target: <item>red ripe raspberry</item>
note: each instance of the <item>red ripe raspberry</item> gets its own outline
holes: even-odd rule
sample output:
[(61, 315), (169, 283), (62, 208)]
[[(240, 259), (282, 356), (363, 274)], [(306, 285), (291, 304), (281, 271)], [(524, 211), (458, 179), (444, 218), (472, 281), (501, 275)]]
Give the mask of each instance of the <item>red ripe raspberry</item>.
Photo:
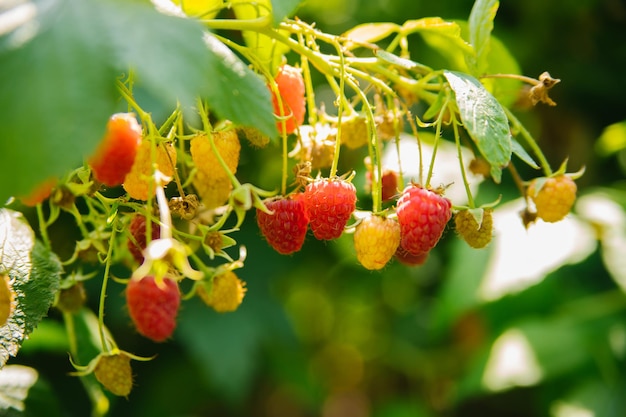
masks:
[[(387, 169), (382, 172), (381, 180), (381, 198), (382, 202), (388, 202), (393, 200), (398, 194), (398, 184), (399, 174), (395, 171)], [(366, 178), (367, 186), (371, 188), (372, 182), (372, 172), (368, 170), (366, 174)]]
[(403, 192), (397, 203), (397, 217), (400, 224), (402, 237), (401, 244), (404, 249), (412, 254), (416, 254), (429, 252), (437, 243), (441, 237), (445, 227), (451, 216), (451, 201), (434, 191), (425, 189), (419, 185), (409, 185)]
[(130, 316), (138, 332), (144, 336), (156, 342), (161, 342), (170, 337), (176, 326), (176, 317), (180, 305), (181, 295), (177, 284), (173, 279), (165, 278), (158, 285), (153, 276), (147, 276), (139, 280), (131, 279), (128, 284), (126, 291), (126, 299)]
[(57, 180), (55, 178), (51, 178), (37, 185), (28, 195), (20, 197), (19, 198), (24, 205), (31, 207), (33, 207), (47, 199), (51, 195), (52, 191), (57, 184)]
[(348, 181), (337, 179), (319, 179), (307, 185), (304, 194), (305, 206), (310, 218), (310, 225), (315, 237), (320, 240), (331, 240), (339, 237), (342, 233), (346, 224), (356, 207), (356, 189), (354, 185)]
[(305, 106), (305, 94), (304, 81), (300, 69), (294, 67), (289, 65), (282, 65), (279, 69), (274, 81), (275, 81), (282, 101), (282, 108), (275, 93), (271, 89), (274, 111), (274, 113), (281, 118), (286, 117), (286, 119), (277, 121), (277, 127), (279, 132), (283, 133), (283, 121), (284, 123), (284, 133), (289, 134), (294, 132), (303, 123), (306, 109)]
[[(147, 238), (146, 233), (147, 229), (146, 224), (146, 216), (139, 214), (135, 214), (131, 220), (129, 226), (129, 230), (131, 237), (128, 242), (128, 249), (136, 261), (141, 264), (144, 260), (143, 252), (147, 245)], [(156, 223), (152, 221), (151, 232), (151, 241), (160, 238), (160, 226)]]
[(413, 254), (404, 249), (401, 245), (399, 245), (394, 255), (397, 260), (401, 263), (408, 266), (414, 266), (423, 265), (426, 261), (429, 255), (429, 252), (425, 252), (416, 254)]
[(309, 218), (304, 205), (302, 194), (297, 194), (296, 196), (271, 200), (265, 202), (266, 207), (274, 213), (269, 214), (257, 209), (257, 223), (262, 233), (268, 242), (275, 250), (281, 254), (290, 254), (300, 250), (305, 240)]
[(88, 162), (92, 169), (95, 179), (108, 186), (116, 186), (122, 184), (126, 176), (130, 171), (135, 160), (137, 150), (141, 144), (142, 130), (135, 117), (129, 113), (120, 113), (112, 115), (106, 126), (106, 133), (95, 152), (90, 158)]

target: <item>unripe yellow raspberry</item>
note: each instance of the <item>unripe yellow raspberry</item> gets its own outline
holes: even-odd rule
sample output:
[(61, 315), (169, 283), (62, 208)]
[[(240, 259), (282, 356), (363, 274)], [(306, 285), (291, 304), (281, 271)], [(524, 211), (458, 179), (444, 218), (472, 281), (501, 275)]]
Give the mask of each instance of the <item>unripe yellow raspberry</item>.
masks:
[(395, 219), (382, 217), (376, 215), (372, 215), (362, 220), (362, 221), (356, 228), (354, 235), (354, 244), (358, 261), (366, 268), (372, 270), (377, 270), (383, 268), (394, 255), (400, 243), (400, 225)]
[[(190, 147), (190, 151), (193, 161), (198, 169), (206, 174), (210, 178), (214, 178), (223, 177), (227, 175), (214, 152), (209, 139), (205, 133), (200, 133), (191, 140)], [(228, 167), (232, 174), (236, 173), (240, 155), (241, 145), (235, 129), (216, 131), (211, 134), (216, 147), (221, 157)]]
[(340, 138), (341, 144), (351, 149), (356, 149), (367, 145), (369, 138), (366, 118), (358, 115), (342, 120), (341, 127)]
[(206, 209), (212, 209), (223, 205), (228, 201), (232, 188), (232, 184), (229, 178), (224, 176), (222, 177), (213, 178), (202, 171), (197, 171), (193, 181), (193, 184), (197, 193)]
[(560, 175), (546, 179), (540, 189), (539, 186), (540, 182), (536, 179), (532, 181), (527, 191), (528, 195), (534, 202), (537, 216), (547, 222), (556, 222), (562, 220), (570, 211), (576, 199), (577, 186), (573, 179), (566, 175)]
[(127, 397), (130, 393), (132, 389), (133, 383), (132, 371), (130, 363), (131, 357), (123, 351), (115, 354), (102, 354), (99, 358), (94, 370), (96, 378), (105, 388), (113, 394), (118, 396)]
[(462, 210), (456, 213), (454, 217), (456, 231), (472, 248), (483, 248), (488, 245), (492, 238), (493, 230), (493, 226), (492, 209), (483, 209), (483, 216), (481, 224), (479, 225), (475, 218), (469, 210)]
[[(153, 177), (154, 173), (154, 168), (152, 156), (152, 143), (148, 140), (144, 140), (139, 148), (133, 165), (130, 171), (124, 180), (123, 187), (131, 198), (139, 200), (147, 200), (150, 194), (154, 195), (155, 182)], [(176, 148), (170, 143), (161, 143), (155, 147), (155, 162), (158, 170), (167, 177), (172, 178), (174, 174), (177, 158)], [(167, 184), (160, 184), (164, 186)]]
[(235, 273), (231, 271), (226, 272), (213, 277), (212, 284), (209, 289), (202, 285), (198, 285), (197, 292), (198, 296), (209, 306), (213, 308), (216, 312), (222, 313), (235, 311), (239, 307), (242, 302), (246, 292), (245, 283), (239, 279)]

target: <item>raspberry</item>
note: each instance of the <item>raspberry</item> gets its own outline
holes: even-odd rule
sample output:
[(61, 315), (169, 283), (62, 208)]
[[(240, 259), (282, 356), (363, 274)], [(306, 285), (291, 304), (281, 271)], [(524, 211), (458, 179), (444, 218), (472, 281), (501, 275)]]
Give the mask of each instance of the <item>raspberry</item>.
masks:
[(176, 326), (176, 319), (181, 297), (177, 283), (173, 279), (165, 278), (158, 284), (153, 276), (147, 276), (140, 279), (130, 279), (126, 291), (126, 299), (130, 316), (138, 332), (144, 336), (156, 342), (161, 342), (170, 337)]
[(397, 221), (393, 219), (372, 215), (363, 220), (356, 228), (354, 235), (354, 244), (358, 260), (366, 269), (373, 270), (377, 270), (383, 268), (394, 255), (400, 242), (400, 227)]
[(419, 185), (412, 184), (406, 187), (398, 201), (396, 211), (399, 224), (400, 222), (402, 239), (401, 244), (404, 249), (413, 254), (429, 252), (438, 242), (442, 235), (446, 225), (451, 217), (451, 201), (434, 191), (426, 189)]
[(274, 113), (282, 119), (277, 121), (277, 128), (279, 132), (286, 134), (292, 133), (303, 123), (306, 109), (305, 104), (305, 88), (301, 70), (292, 66), (285, 64), (280, 67), (274, 80), (276, 83), (278, 91), (282, 101), (282, 106), (273, 90), (271, 89)]
[(19, 198), (24, 205), (31, 207), (35, 206), (40, 203), (47, 199), (51, 194), (58, 180), (51, 178), (36, 186), (28, 195), (20, 197)]
[(395, 139), (396, 135), (396, 130), (401, 133), (403, 130), (403, 120), (400, 114), (399, 114), (393, 110), (388, 110), (379, 114), (375, 115), (375, 120), (377, 133), (380, 139), (384, 140), (388, 140)]
[(82, 281), (78, 281), (67, 288), (62, 288), (58, 295), (58, 299), (56, 305), (57, 308), (63, 312), (72, 314), (78, 312), (85, 304), (87, 298), (85, 289)]
[(202, 285), (198, 285), (197, 293), (202, 300), (209, 306), (213, 308), (216, 312), (222, 313), (235, 311), (241, 304), (246, 293), (245, 283), (239, 279), (233, 271), (228, 271), (213, 278), (209, 289)]
[(354, 185), (347, 181), (339, 179), (319, 179), (307, 185), (304, 194), (304, 200), (306, 209), (309, 216), (311, 229), (315, 237), (320, 240), (331, 240), (339, 237), (342, 233), (346, 224), (356, 207), (356, 189)]
[(138, 149), (141, 144), (142, 130), (134, 115), (129, 113), (118, 113), (111, 116), (106, 127), (106, 132), (98, 147), (88, 161), (96, 180), (108, 186), (116, 186), (122, 184), (126, 176), (130, 171), (133, 165)]
[(342, 145), (344, 145), (350, 149), (356, 149), (367, 145), (369, 138), (367, 124), (367, 119), (362, 116), (356, 115), (344, 119), (341, 124), (340, 140)]
[[(154, 182), (153, 177), (154, 169), (151, 149), (152, 145), (150, 141), (144, 140), (139, 148), (133, 165), (130, 172), (126, 176), (124, 180), (123, 186), (131, 198), (138, 200), (147, 200), (150, 194), (154, 195)], [(177, 158), (176, 148), (170, 143), (163, 143), (156, 146), (155, 162), (158, 169), (161, 173), (168, 177), (173, 176)]]
[(200, 197), (205, 208), (210, 210), (223, 205), (228, 201), (232, 188), (232, 181), (227, 177), (211, 178), (201, 171), (198, 171), (194, 177), (193, 184), (197, 192)]
[[(388, 202), (393, 200), (398, 194), (398, 180), (399, 176), (397, 172), (387, 169), (382, 172), (381, 183), (381, 198), (382, 202)], [(366, 179), (367, 187), (371, 189), (372, 183), (372, 173), (369, 169), (366, 173)]]
[[(208, 209), (212, 209), (222, 205), (228, 200), (232, 187), (231, 180), (213, 151), (210, 141), (205, 134), (199, 134), (191, 140), (190, 151), (194, 162), (198, 170), (193, 181), (194, 186), (204, 205)], [(221, 157), (233, 175), (237, 170), (241, 147), (239, 139), (234, 129), (212, 132), (214, 143)]]
[[(144, 260), (143, 252), (148, 244), (146, 233), (147, 232), (146, 217), (140, 214), (135, 214), (132, 218), (129, 225), (129, 232), (131, 237), (128, 241), (127, 245), (130, 252), (136, 261), (141, 264)], [(160, 238), (160, 226), (156, 223), (152, 221), (151, 232), (151, 241)]]
[(426, 261), (429, 255), (429, 252), (425, 252), (414, 254), (409, 252), (400, 245), (399, 245), (394, 255), (395, 258), (401, 263), (408, 266), (414, 266), (423, 265)]
[(304, 201), (301, 193), (291, 197), (279, 198), (265, 201), (266, 207), (274, 213), (269, 214), (257, 208), (257, 223), (261, 232), (272, 247), (281, 254), (290, 254), (300, 250), (305, 240), (309, 218), (308, 214), (305, 208)]
[(493, 224), (492, 209), (484, 209), (481, 225), (479, 225), (474, 216), (469, 210), (462, 210), (456, 213), (454, 217), (456, 230), (469, 245), (474, 248), (483, 248), (488, 245), (492, 238)]
[(304, 125), (299, 130), (299, 139), (297, 148), (291, 153), (302, 161), (310, 162), (310, 170), (317, 170), (330, 167), (333, 161), (335, 149), (335, 129), (326, 124), (318, 124), (314, 126)]
[(540, 180), (536, 179), (532, 181), (528, 188), (527, 192), (535, 204), (537, 216), (547, 222), (556, 222), (561, 220), (568, 214), (576, 199), (577, 186), (573, 179), (566, 175), (561, 174), (557, 176)]
[(253, 127), (237, 127), (236, 130), (238, 136), (240, 140), (245, 139), (254, 147), (259, 148), (263, 148), (270, 142), (270, 138), (264, 134), (258, 129)]
[[(210, 142), (205, 133), (200, 133), (193, 138), (190, 143), (190, 150), (192, 158), (197, 168), (207, 174), (211, 179), (226, 176), (227, 174), (224, 170), (213, 150)], [(235, 130), (230, 128), (230, 130), (218, 131), (213, 132), (212, 136), (215, 146), (224, 162), (232, 173), (236, 173), (240, 154), (241, 147), (239, 139)]]
[(96, 378), (102, 385), (102, 386), (113, 394), (118, 396), (127, 397), (131, 391), (133, 383), (132, 371), (130, 363), (131, 357), (127, 354), (123, 352), (112, 354), (101, 354), (94, 369), (94, 374)]

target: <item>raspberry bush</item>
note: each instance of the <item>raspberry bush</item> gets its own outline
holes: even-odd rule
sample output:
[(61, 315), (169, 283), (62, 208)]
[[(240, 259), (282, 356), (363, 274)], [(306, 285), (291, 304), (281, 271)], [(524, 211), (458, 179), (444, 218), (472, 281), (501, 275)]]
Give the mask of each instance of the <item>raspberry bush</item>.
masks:
[[(415, 271), (429, 263), (429, 255), (456, 237), (452, 229), (474, 249), (485, 248), (494, 236), (492, 215), (500, 202), (481, 202), (469, 174), (481, 175), (496, 191), (506, 180), (516, 184), (527, 205), (519, 221), (529, 228), (537, 217), (551, 223), (565, 218), (575, 203), (577, 173), (567, 173), (565, 163), (554, 172), (539, 145), (509, 106), (523, 94), (537, 105), (554, 105), (547, 92), (560, 81), (545, 73), (536, 79), (494, 69), (489, 52), (497, 1), (477, 0), (466, 23), (426, 17), (400, 24), (363, 24), (337, 36), (293, 16), (298, 1), (228, 2), (158, 2), (154, 5), (65, 1), (70, 9), (85, 16), (133, 16), (153, 39), (143, 50), (119, 37), (120, 24), (96, 25), (95, 17), (85, 18), (111, 37), (102, 51), (119, 51), (113, 64), (86, 52), (93, 80), (76, 74), (77, 85), (95, 82), (99, 96), (82, 124), (49, 134), (48, 111), (31, 132), (36, 143), (68, 137), (67, 153), (60, 159), (51, 144), (34, 155), (22, 139), (27, 129), (12, 119), (7, 129), (16, 162), (5, 160), (17, 179), (2, 185), (3, 222), (28, 213), (33, 235), (48, 264), (48, 286), (17, 293), (31, 274), (21, 270), (13, 252), (1, 251), (0, 317), (8, 326), (27, 321), (18, 334), (3, 333), (3, 366), (51, 307), (66, 324), (71, 363), (89, 393), (94, 415), (109, 414), (108, 394), (133, 399), (131, 360), (145, 359), (119, 348), (134, 349), (128, 338), (158, 351), (159, 346), (147, 342), (172, 343), (190, 333), (182, 315), (202, 306), (207, 317), (214, 312), (236, 315), (266, 276), (247, 269), (246, 263), (263, 241), (280, 257), (296, 259), (321, 248), (350, 244), (337, 262), (375, 271)], [(340, 343), (319, 354), (313, 370), (321, 375), (343, 362), (363, 367), (363, 359)], [(426, 46), (450, 58), (449, 67), (430, 67), (411, 54), (413, 37), (421, 35)], [(61, 9), (49, 35), (52, 41), (69, 38), (79, 45), (97, 38), (75, 39), (71, 16)], [(10, 64), (0, 71), (1, 76), (21, 68), (18, 60), (33, 53), (27, 44), (7, 46), (3, 56)], [(309, 303), (293, 302), (294, 311), (308, 311), (321, 321), (334, 313), (320, 294)], [(439, 185), (433, 178), (444, 165), (458, 174), (461, 181)], [(87, 112), (80, 100), (71, 98), (68, 109), (49, 109), (54, 116)], [(444, 143), (458, 151), (455, 163), (440, 159)], [(126, 326), (116, 334), (107, 325), (122, 314)], [(98, 290), (95, 303), (84, 298), (85, 285)], [(23, 297), (34, 297), (41, 309), (33, 313)], [(400, 143), (414, 143), (415, 154), (402, 153)], [(331, 91), (332, 101), (320, 102), (315, 94)], [(42, 48), (50, 43), (36, 35), (32, 45)], [(7, 232), (3, 246), (20, 237)], [(322, 323), (310, 343), (326, 331)], [(266, 266), (263, 273), (270, 274), (278, 267)], [(123, 307), (110, 314), (111, 303)], [(53, 72), (63, 66), (53, 60)], [(341, 384), (328, 389), (341, 392)], [(3, 106), (0, 113), (14, 114)]]

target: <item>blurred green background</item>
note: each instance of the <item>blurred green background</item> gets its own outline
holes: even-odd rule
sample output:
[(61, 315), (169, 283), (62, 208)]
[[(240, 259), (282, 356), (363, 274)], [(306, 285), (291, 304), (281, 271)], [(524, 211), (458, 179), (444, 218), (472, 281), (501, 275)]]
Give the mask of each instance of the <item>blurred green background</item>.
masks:
[[(550, 92), (558, 106), (514, 109), (539, 142), (555, 170), (566, 157), (572, 172), (585, 165), (587, 173), (578, 181), (580, 200), (571, 218), (558, 225), (538, 225), (525, 232), (517, 215), (520, 207), (509, 178), (503, 178), (503, 191), (483, 182), (480, 192), (487, 196), (505, 196), (497, 215), (496, 239), (486, 250), (472, 250), (449, 230), (423, 266), (411, 268), (394, 262), (380, 272), (367, 272), (355, 262), (350, 235), (328, 244), (308, 238), (303, 250), (291, 256), (279, 256), (262, 239), (251, 215), (236, 237), (249, 249), (245, 268), (238, 272), (249, 290), (239, 311), (219, 316), (194, 299), (184, 302), (174, 340), (157, 346), (132, 331), (122, 298), (123, 285), (112, 283), (108, 293), (106, 322), (126, 350), (145, 356), (159, 355), (151, 362), (133, 362), (137, 383), (129, 399), (112, 399), (111, 416), (156, 417), (316, 417), (494, 417), (618, 417), (626, 415), (626, 271), (625, 156), (619, 137), (599, 142), (617, 144), (612, 148), (597, 144), (608, 126), (626, 119), (624, 64), (626, 60), (626, 3), (619, 0), (502, 1), (495, 22), (494, 34), (509, 48), (525, 75), (536, 77), (545, 70), (563, 81)], [(472, 1), (369, 0), (309, 0), (296, 15), (324, 31), (338, 34), (362, 22), (397, 21), (433, 16), (464, 21), (470, 13)], [(51, 320), (45, 320), (13, 362), (35, 366), (53, 393), (62, 416), (87, 416), (91, 407), (78, 378), (71, 377), (61, 315), (51, 310)], [(242, 181), (273, 182), (274, 149), (246, 150), (238, 174)], [(436, 64), (439, 58), (427, 49), (414, 51), (413, 60)], [(89, 304), (96, 308), (100, 282), (89, 283)], [(361, 162), (362, 153), (345, 156)]]

